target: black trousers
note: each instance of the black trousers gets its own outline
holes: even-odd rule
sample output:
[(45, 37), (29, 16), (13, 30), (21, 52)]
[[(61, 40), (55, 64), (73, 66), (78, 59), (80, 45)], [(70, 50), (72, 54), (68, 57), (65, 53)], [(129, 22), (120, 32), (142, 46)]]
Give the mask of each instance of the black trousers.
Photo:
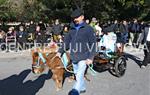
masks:
[(150, 65), (149, 61), (150, 63), (150, 41), (147, 41), (146, 43), (146, 47), (144, 51), (145, 54), (143, 62), (142, 62), (144, 66), (147, 66), (148, 62)]

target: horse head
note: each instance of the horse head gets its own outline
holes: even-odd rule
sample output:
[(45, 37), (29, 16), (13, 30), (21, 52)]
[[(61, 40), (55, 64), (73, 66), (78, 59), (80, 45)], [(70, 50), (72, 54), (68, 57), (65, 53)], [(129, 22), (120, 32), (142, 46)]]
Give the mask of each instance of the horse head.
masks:
[[(43, 72), (44, 70), (45, 65), (47, 60), (45, 54), (43, 53), (33, 52), (32, 55), (32, 72), (36, 74), (39, 74)], [(42, 55), (43, 58), (41, 58)], [(44, 58), (45, 61), (43, 61)]]
[(46, 65), (50, 66), (48, 64), (50, 61), (52, 59), (48, 57), (55, 56), (52, 54), (57, 54), (54, 52), (57, 52), (58, 48), (58, 46), (56, 45), (52, 45), (49, 47), (40, 48), (38, 47), (31, 50), (32, 58), (32, 72), (36, 74), (39, 74), (43, 72)]

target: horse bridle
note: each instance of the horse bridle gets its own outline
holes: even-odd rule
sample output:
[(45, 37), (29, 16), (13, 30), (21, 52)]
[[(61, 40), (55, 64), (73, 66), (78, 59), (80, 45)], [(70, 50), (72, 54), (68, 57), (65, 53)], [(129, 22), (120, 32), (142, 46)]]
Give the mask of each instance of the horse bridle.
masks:
[[(36, 64), (34, 65), (32, 65), (32, 67), (39, 68), (41, 68), (42, 65), (40, 65), (40, 61), (41, 59), (44, 64), (46, 63), (46, 58), (45, 60), (42, 54), (43, 53), (38, 53), (38, 59), (36, 60)], [(47, 53), (46, 55), (48, 55)]]
[[(46, 59), (44, 58), (42, 53), (38, 53), (38, 59), (36, 61), (36, 65), (35, 65), (32, 67), (40, 68), (41, 64), (40, 66), (40, 61), (41, 59), (44, 64), (46, 63)], [(51, 59), (50, 57), (51, 61), (49, 63), (51, 64), (56, 57), (59, 57), (57, 56), (53, 56)], [(47, 53), (46, 56), (47, 56), (52, 53)], [(55, 53), (55, 55), (56, 55), (56, 54)]]

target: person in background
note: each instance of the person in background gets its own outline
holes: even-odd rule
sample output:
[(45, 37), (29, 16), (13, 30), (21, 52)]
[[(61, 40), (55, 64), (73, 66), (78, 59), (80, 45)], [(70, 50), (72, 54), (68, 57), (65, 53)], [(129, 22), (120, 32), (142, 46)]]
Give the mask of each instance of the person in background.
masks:
[(120, 45), (122, 46), (118, 47), (120, 49), (120, 53), (123, 53), (124, 51), (124, 45), (127, 43), (128, 39), (128, 32), (129, 34), (128, 30), (128, 26), (127, 21), (125, 21), (125, 20), (121, 22), (120, 25), (120, 36), (117, 37), (120, 37), (121, 41), (120, 39)]
[(10, 45), (11, 43), (15, 43), (16, 45), (16, 31), (14, 29), (16, 28), (12, 27), (9, 27), (8, 32), (6, 34), (6, 52), (8, 52), (12, 49), (10, 49)]
[(27, 39), (29, 40), (27, 41), (33, 43), (35, 39), (35, 33), (36, 27), (35, 23), (31, 20), (29, 25), (27, 24), (26, 24), (27, 26), (26, 30), (28, 33), (28, 38)]
[(140, 24), (139, 24), (137, 19), (134, 19), (134, 22), (132, 23), (130, 29), (131, 27), (131, 31), (130, 36), (132, 40), (132, 46), (136, 48), (137, 46), (137, 40), (139, 35), (140, 29)]
[(145, 55), (142, 63), (141, 68), (146, 68), (146, 66), (150, 64), (150, 24), (145, 26), (145, 31), (141, 34), (143, 34), (143, 38), (145, 43), (144, 54)]
[(137, 40), (137, 46), (140, 50), (142, 48), (143, 44), (143, 42), (142, 35), (145, 30), (144, 31), (145, 27), (146, 26), (144, 21), (142, 21), (140, 26), (140, 30), (141, 30), (139, 34), (139, 36)]
[[(21, 27), (20, 25), (19, 30), (16, 34), (18, 44), (17, 42), (17, 45), (18, 49), (21, 50), (26, 48), (27, 38), (27, 33), (22, 25)], [(18, 47), (18, 46), (19, 46), (20, 47)]]
[(46, 27), (47, 25), (45, 32), (46, 30), (46, 43), (49, 43), (51, 41), (52, 37), (52, 28), (51, 24), (47, 24)]
[(84, 21), (88, 24), (90, 24), (90, 20), (88, 19), (87, 19)]
[(1, 45), (0, 49), (3, 50), (5, 49), (5, 45), (2, 43), (6, 43), (5, 42), (6, 33), (2, 30), (0, 28), (0, 47)]
[(97, 22), (97, 19), (94, 17), (93, 17), (90, 23), (90, 25), (94, 30), (95, 33), (96, 31), (95, 26)]
[(36, 28), (36, 43), (41, 44), (40, 46), (44, 46), (45, 38), (45, 31), (42, 31), (40, 26), (37, 25)]
[(55, 42), (59, 42), (61, 37), (61, 33), (63, 28), (59, 22), (59, 19), (57, 19), (56, 18), (55, 23), (52, 28), (52, 32), (53, 36)]
[(101, 29), (100, 25), (98, 21), (95, 26), (96, 33), (97, 39), (98, 40), (102, 34), (102, 27)]
[(68, 25), (64, 25), (64, 27), (62, 33), (62, 40), (64, 40), (64, 37), (68, 34), (69, 30), (69, 26)]

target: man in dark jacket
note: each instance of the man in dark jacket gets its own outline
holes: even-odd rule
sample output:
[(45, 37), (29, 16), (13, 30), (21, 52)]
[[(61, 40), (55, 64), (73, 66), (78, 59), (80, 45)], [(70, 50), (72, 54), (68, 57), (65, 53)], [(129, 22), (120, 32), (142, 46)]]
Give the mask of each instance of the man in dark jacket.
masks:
[[(76, 9), (72, 14), (71, 17), (73, 18), (73, 22), (70, 25), (70, 29), (69, 33), (65, 37), (63, 46), (59, 50), (58, 56), (60, 56), (60, 53), (63, 53), (65, 50), (70, 49), (70, 54), (73, 65), (73, 68), (76, 79), (76, 81), (74, 85), (72, 90), (69, 93), (69, 95), (80, 95), (78, 94), (85, 91), (86, 89), (84, 79), (84, 75), (87, 65), (92, 64), (92, 61), (96, 52), (96, 36), (94, 31), (93, 28), (84, 22), (84, 17), (83, 13), (80, 9)], [(77, 94), (73, 94), (75, 93), (79, 93)], [(63, 47), (65, 46), (66, 48)]]

